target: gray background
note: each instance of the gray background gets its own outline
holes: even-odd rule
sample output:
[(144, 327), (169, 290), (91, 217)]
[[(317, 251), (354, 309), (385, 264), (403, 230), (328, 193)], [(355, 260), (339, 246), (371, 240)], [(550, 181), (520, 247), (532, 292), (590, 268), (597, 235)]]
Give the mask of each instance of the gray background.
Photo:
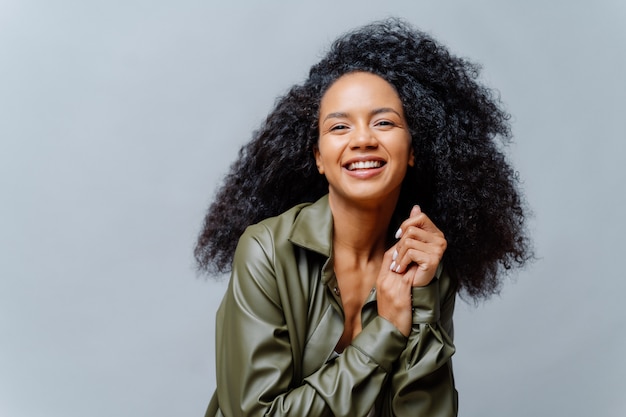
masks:
[(191, 252), (205, 210), (217, 185), (239, 148), (270, 109), (276, 97), (305, 76), (333, 38), (345, 30), (388, 15), (400, 15), (437, 37), (456, 53), (484, 64), (483, 81), (499, 89), (506, 107), (513, 115), (515, 143), (506, 149), (523, 177), (527, 198), (535, 213), (531, 226), (540, 260), (508, 282), (501, 295), (478, 307), (458, 305), (455, 366), (462, 416), (626, 416), (624, 268), (620, 263), (625, 255), (623, 208), (625, 204), (626, 10), (625, 1), (375, 1), (243, 2), (118, 0), (98, 1), (57, 1), (1, 0), (0, 5), (0, 407), (0, 416), (201, 416), (214, 386), (214, 313), (225, 285), (196, 277)]

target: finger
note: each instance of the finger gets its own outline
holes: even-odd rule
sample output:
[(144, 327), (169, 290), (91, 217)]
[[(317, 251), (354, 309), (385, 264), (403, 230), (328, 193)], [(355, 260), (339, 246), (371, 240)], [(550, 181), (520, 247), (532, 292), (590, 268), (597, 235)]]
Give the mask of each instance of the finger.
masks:
[[(419, 205), (414, 205), (411, 210), (409, 217), (410, 218), (417, 216), (421, 213), (421, 209)], [(397, 231), (396, 230), (395, 238), (398, 239), (402, 236), (404, 223), (403, 223)]]
[(378, 303), (386, 306), (387, 310), (410, 308), (410, 304), (411, 294), (410, 290), (413, 284), (415, 274), (398, 274), (386, 269), (379, 274), (376, 287)]
[(401, 238), (397, 244), (401, 246), (406, 242), (410, 240), (416, 240), (428, 243), (432, 242), (437, 243), (445, 239), (442, 232), (438, 229), (435, 231), (429, 230), (419, 227), (415, 225), (409, 225), (404, 231)]
[(419, 205), (414, 205), (410, 213), (410, 216), (408, 217), (414, 217), (420, 214), (421, 213), (421, 209)]
[(420, 271), (427, 271), (436, 270), (441, 260), (441, 256), (439, 254), (429, 253), (418, 250), (410, 249), (403, 258), (400, 258), (391, 265), (390, 269), (397, 274), (402, 274), (406, 272), (407, 268), (409, 268), (413, 265), (417, 266)]
[(421, 207), (415, 205), (411, 211), (410, 217), (403, 222), (400, 227), (397, 231), (395, 235), (396, 239), (402, 238), (406, 232), (407, 228), (413, 226), (435, 233), (441, 233), (441, 232), (427, 215), (421, 211)]
[(432, 242), (425, 242), (413, 239), (406, 239), (401, 247), (400, 243), (396, 245), (396, 252), (394, 252), (394, 258), (392, 263), (390, 269), (397, 273), (403, 273), (408, 266), (412, 264), (417, 264), (422, 269), (429, 269), (433, 265), (437, 266), (441, 260), (446, 249), (446, 243), (445, 239), (439, 239)]
[[(390, 268), (395, 271), (401, 271), (412, 262), (418, 262), (418, 259), (407, 259), (407, 252), (411, 249), (442, 257), (447, 247), (447, 242), (442, 233), (436, 233), (428, 232), (418, 228), (411, 226), (400, 240), (394, 247), (394, 252), (392, 256), (393, 266)], [(399, 269), (396, 269), (399, 265), (403, 266)]]

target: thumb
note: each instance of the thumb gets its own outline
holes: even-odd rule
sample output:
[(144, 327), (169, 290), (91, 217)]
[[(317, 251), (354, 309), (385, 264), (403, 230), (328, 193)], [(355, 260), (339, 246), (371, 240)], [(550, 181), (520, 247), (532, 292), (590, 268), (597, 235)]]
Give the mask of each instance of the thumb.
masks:
[(419, 205), (414, 205), (412, 209), (411, 208), (410, 216), (408, 217), (413, 217), (418, 215), (421, 213), (421, 209)]

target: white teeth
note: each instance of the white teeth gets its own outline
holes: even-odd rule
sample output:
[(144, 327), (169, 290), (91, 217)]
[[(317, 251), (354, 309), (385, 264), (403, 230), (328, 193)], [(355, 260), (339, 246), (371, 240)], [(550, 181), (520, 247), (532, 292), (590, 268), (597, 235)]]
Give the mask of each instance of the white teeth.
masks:
[(349, 164), (347, 168), (348, 170), (365, 169), (378, 168), (382, 165), (381, 161), (357, 161), (359, 162), (354, 162)]

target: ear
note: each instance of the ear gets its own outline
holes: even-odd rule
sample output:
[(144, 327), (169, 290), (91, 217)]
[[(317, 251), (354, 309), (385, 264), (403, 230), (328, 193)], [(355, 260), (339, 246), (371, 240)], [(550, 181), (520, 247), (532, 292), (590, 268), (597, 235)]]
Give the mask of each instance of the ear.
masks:
[(411, 145), (410, 148), (408, 164), (411, 167), (413, 167), (415, 163), (414, 149)]
[(322, 161), (319, 149), (316, 145), (313, 150), (314, 155), (316, 163), (317, 168), (319, 173), (323, 175), (324, 175), (324, 170)]

